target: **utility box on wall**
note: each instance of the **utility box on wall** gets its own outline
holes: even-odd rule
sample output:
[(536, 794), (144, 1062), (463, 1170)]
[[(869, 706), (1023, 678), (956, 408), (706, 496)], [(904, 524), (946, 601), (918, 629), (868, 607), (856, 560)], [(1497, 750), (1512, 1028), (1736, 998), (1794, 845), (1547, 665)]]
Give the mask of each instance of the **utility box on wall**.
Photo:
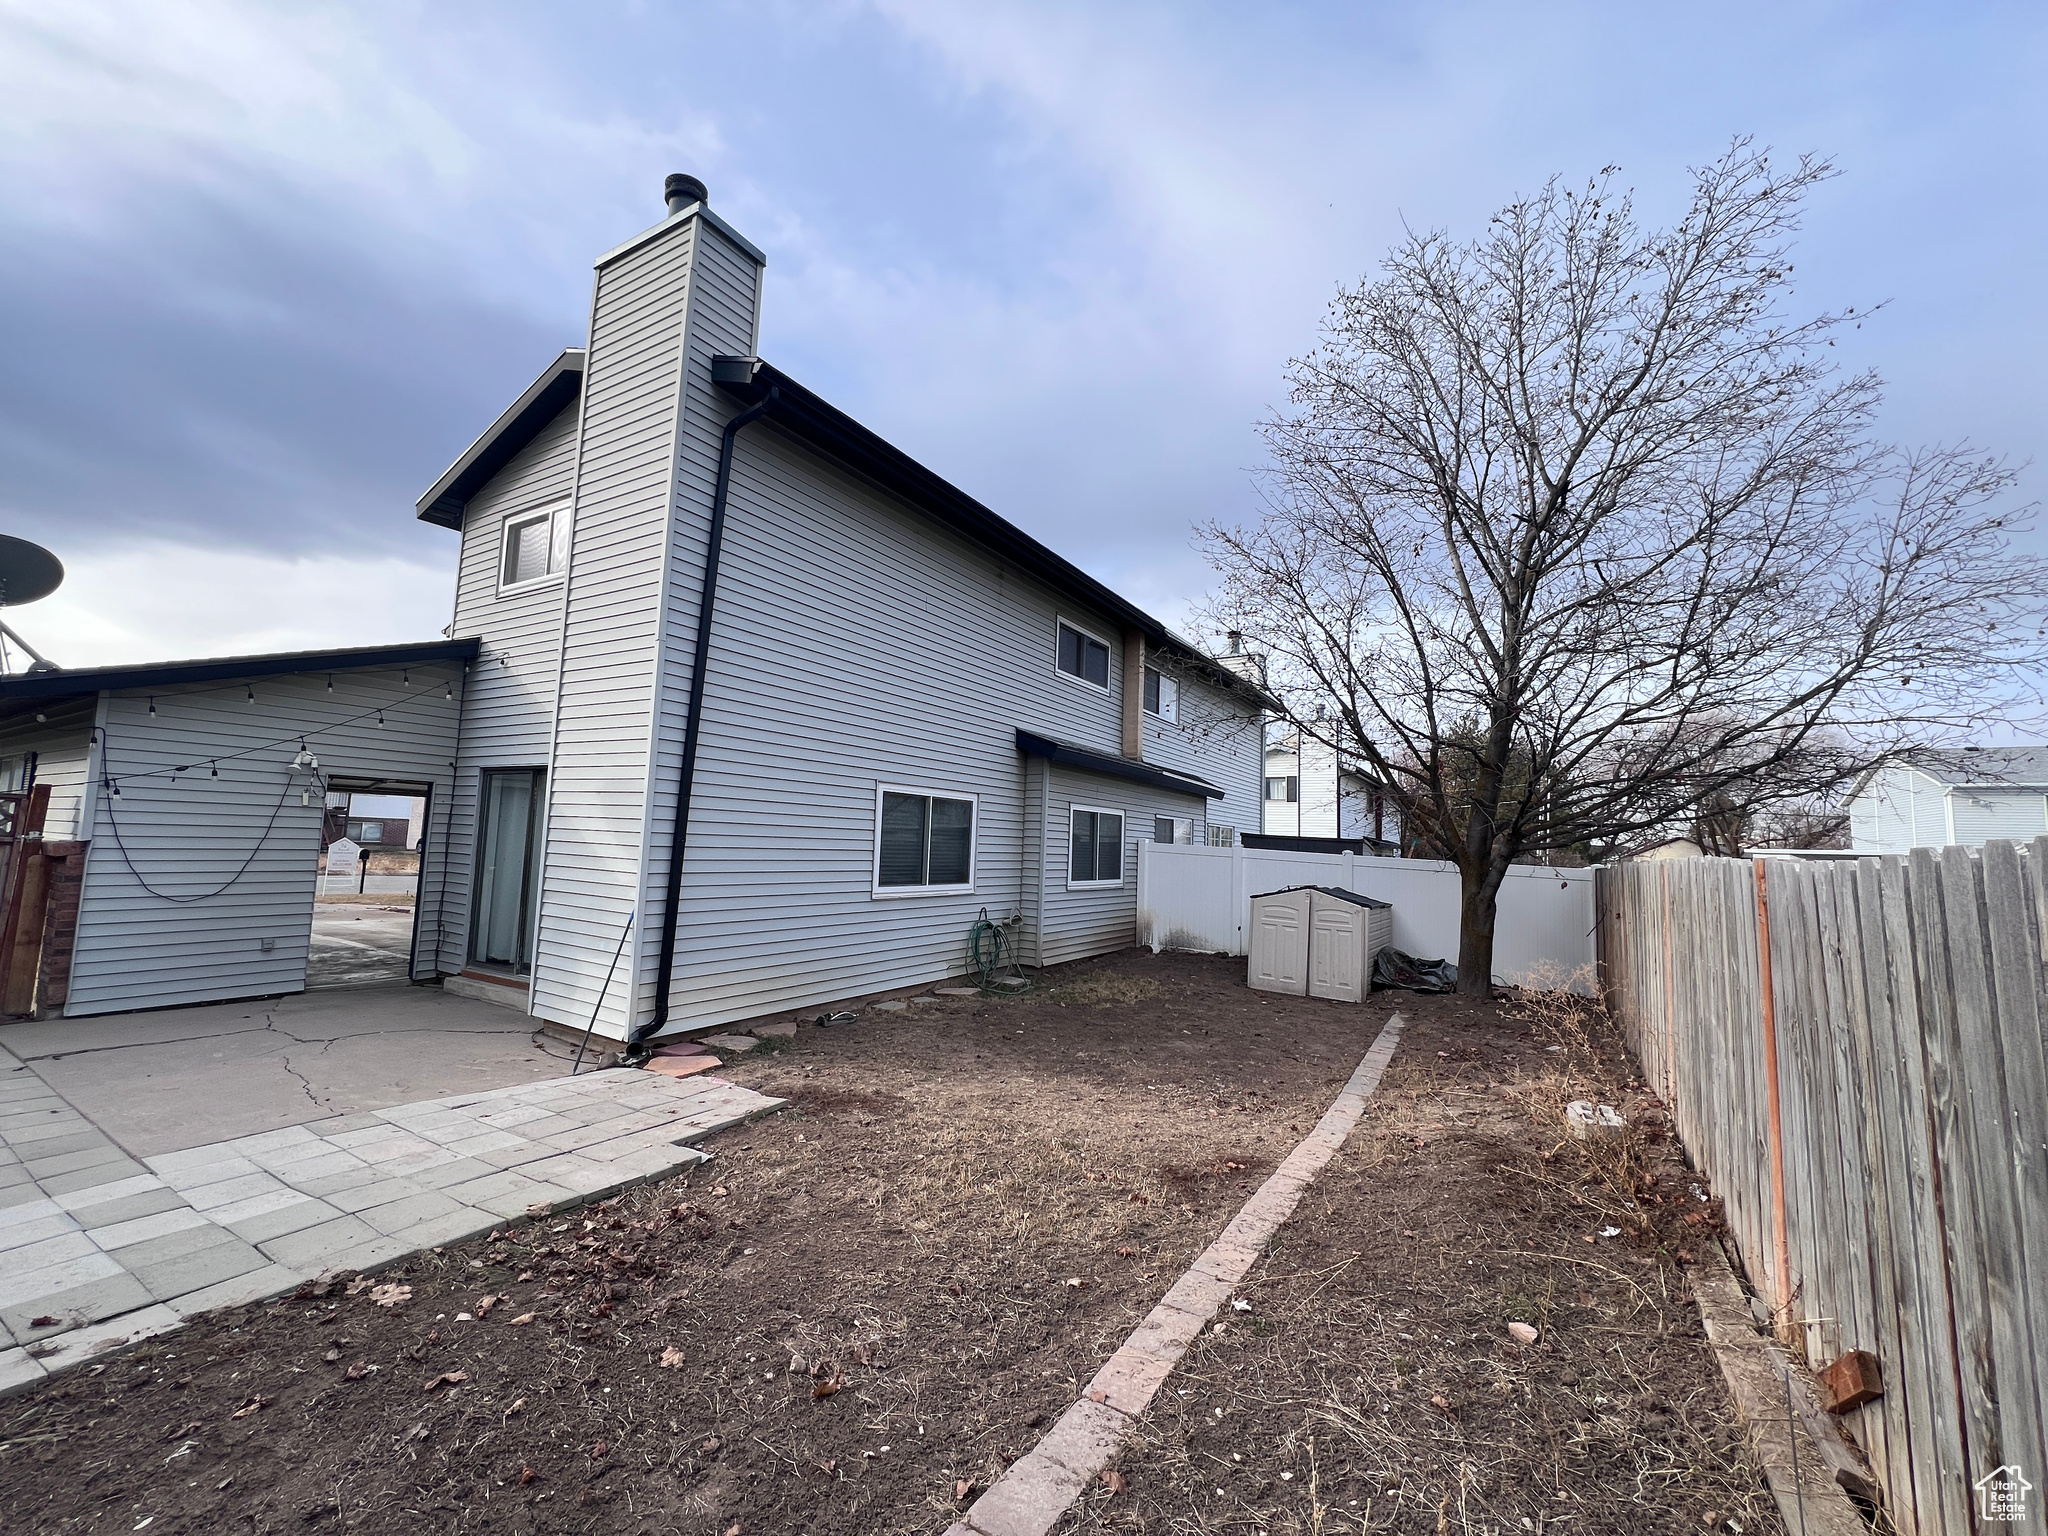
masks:
[(1255, 989), (1358, 1003), (1369, 994), (1373, 957), (1392, 940), (1392, 904), (1349, 891), (1326, 887), (1299, 887), (1251, 897), (1248, 985)]

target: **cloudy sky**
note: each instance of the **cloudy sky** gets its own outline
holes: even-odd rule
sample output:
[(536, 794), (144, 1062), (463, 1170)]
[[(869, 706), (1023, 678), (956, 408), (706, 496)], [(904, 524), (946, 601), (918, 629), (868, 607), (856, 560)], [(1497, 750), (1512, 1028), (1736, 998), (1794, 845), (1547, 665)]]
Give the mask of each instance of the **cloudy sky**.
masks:
[(64, 592), (11, 618), (65, 664), (420, 638), (447, 622), (454, 535), (414, 521), (415, 496), (585, 323), (591, 257), (658, 218), (662, 175), (688, 169), (769, 257), (764, 355), (1162, 617), (1178, 620), (1208, 584), (1189, 526), (1249, 513), (1258, 417), (1281, 401), (1286, 358), (1307, 348), (1336, 284), (1364, 275), (1406, 225), (1476, 234), (1492, 209), (1550, 176), (1618, 164), (1650, 217), (1674, 211), (1685, 173), (1738, 135), (1835, 158), (1845, 174), (1814, 198), (1798, 260), (1803, 305), (1891, 304), (1853, 343), (1891, 380), (1886, 429), (1906, 440), (1967, 438), (2017, 457), (2042, 457), (2048, 325), (2042, 266), (2048, 14), (2037, 5), (1641, 4), (1020, 5), (929, 0), (569, 5), (0, 0), (0, 301), (14, 364), (0, 371), (0, 528), (51, 544), (71, 570)]

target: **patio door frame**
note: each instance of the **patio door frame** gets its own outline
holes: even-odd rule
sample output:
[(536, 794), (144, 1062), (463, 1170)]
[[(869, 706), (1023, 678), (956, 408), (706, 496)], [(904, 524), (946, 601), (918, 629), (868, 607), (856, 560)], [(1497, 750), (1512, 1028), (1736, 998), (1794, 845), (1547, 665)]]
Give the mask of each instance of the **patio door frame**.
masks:
[[(477, 848), (464, 956), (466, 965), (508, 970), (517, 977), (531, 976), (536, 935), (537, 903), (548, 775), (542, 766), (480, 768), (476, 809)], [(488, 887), (494, 890), (499, 882), (489, 878), (497, 851), (494, 847), (492, 804), (493, 780), (524, 776), (530, 784), (523, 836), (523, 862), (519, 882), (518, 940), (515, 959), (510, 963), (485, 957), (483, 938), (486, 920)]]

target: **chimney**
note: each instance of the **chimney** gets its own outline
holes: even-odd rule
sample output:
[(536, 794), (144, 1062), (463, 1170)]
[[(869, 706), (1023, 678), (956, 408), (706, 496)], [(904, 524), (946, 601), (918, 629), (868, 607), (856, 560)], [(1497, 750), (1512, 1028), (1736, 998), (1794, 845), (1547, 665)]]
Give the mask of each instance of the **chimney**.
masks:
[(1226, 638), (1229, 648), (1229, 654), (1234, 656), (1241, 654), (1242, 644), (1242, 632), (1233, 630), (1226, 633)]
[(1142, 633), (1132, 630), (1125, 633), (1123, 649), (1123, 674), (1121, 694), (1121, 745), (1123, 756), (1136, 760), (1143, 760), (1143, 719), (1144, 675), (1146, 667), (1146, 643)]
[(708, 191), (703, 182), (696, 177), (681, 173), (672, 173), (665, 178), (664, 196), (668, 213), (672, 215), (693, 204), (708, 202)]

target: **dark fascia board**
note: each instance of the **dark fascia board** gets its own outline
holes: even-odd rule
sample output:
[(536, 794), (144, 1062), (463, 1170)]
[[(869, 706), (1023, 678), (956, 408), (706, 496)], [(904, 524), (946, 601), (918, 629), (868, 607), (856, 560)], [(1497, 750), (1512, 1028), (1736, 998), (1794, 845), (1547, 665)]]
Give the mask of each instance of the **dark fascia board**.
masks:
[(713, 383), (734, 400), (750, 407), (772, 397), (766, 418), (815, 450), (912, 505), (1058, 591), (1076, 597), (1145, 636), (1149, 646), (1195, 664), (1207, 682), (1275, 712), (1282, 707), (1264, 688), (1224, 667), (1109, 588), (759, 358), (722, 356), (713, 359)]
[(314, 672), (473, 660), (480, 651), (480, 638), (469, 637), (395, 645), (177, 661), (104, 668), (62, 669), (0, 677), (0, 699), (38, 700), (92, 695), (111, 690), (136, 690), (190, 683)]
[(1019, 753), (1076, 769), (1122, 779), (1189, 796), (1220, 799), (1227, 795), (1224, 790), (1196, 777), (1167, 770), (1127, 758), (1063, 742), (1018, 728), (1014, 734)]
[(565, 349), (527, 390), (453, 464), (417, 501), (418, 518), (459, 530), (468, 501), (578, 395), (581, 387), (586, 357), (584, 348)]

